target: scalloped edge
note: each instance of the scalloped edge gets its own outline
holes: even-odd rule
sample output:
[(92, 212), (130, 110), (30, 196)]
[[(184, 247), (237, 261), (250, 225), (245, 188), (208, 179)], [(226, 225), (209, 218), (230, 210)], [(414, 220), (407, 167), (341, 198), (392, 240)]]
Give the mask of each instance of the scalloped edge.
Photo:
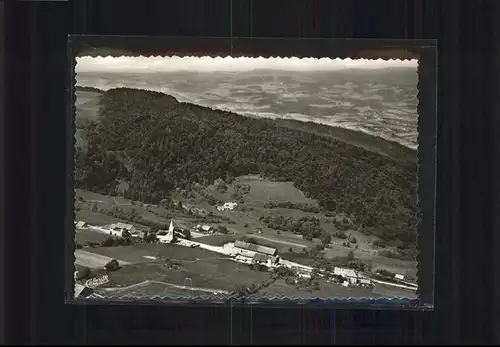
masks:
[[(417, 287), (416, 298), (400, 297), (375, 298), (353, 297), (335, 297), (329, 298), (313, 297), (309, 298), (280, 295), (252, 295), (242, 298), (224, 295), (224, 299), (219, 296), (195, 296), (191, 297), (181, 296), (155, 296), (151, 297), (143, 296), (115, 296), (80, 298), (74, 298), (74, 291), (76, 282), (73, 277), (75, 266), (74, 222), (76, 215), (72, 208), (72, 217), (73, 235), (71, 251), (72, 268), (71, 279), (72, 284), (65, 294), (66, 303), (73, 304), (164, 304), (172, 303), (191, 304), (209, 304), (228, 305), (241, 304), (245, 305), (254, 304), (268, 304), (325, 305), (346, 304), (364, 307), (405, 308), (426, 309), (419, 303), (420, 285)], [(223, 59), (227, 58), (249, 58), (280, 59), (289, 60), (294, 59), (301, 60), (305, 59), (354, 60), (383, 61), (417, 61), (417, 74), (420, 78), (421, 65), (419, 56), (404, 49), (393, 50), (389, 49), (366, 50), (372, 54), (369, 58), (338, 55), (336, 58), (307, 56), (298, 54), (292, 57), (286, 56), (267, 56), (259, 55), (255, 56), (241, 55), (212, 55), (208, 54), (201, 56), (177, 52), (171, 55), (167, 54), (159, 55), (108, 55), (104, 56), (74, 55), (70, 50), (71, 68), (71, 105), (70, 109), (73, 126), (72, 144), (74, 149), (76, 142), (74, 134), (76, 110), (75, 104), (76, 98), (75, 88), (76, 84), (76, 67), (78, 58), (82, 57), (93, 58), (113, 58), (117, 57), (138, 58), (191, 57), (199, 58), (206, 57)], [(421, 233), (417, 232), (417, 252), (416, 256), (417, 278), (417, 284), (421, 277), (420, 261), (421, 257), (420, 243)], [(418, 103), (417, 108), (418, 119), (419, 121), (421, 108), (420, 95), (421, 79), (417, 78), (417, 96)], [(417, 192), (418, 230), (422, 223), (422, 212), (420, 206), (420, 196)], [(405, 55), (411, 55), (411, 57), (396, 58), (384, 56), (388, 52), (398, 52)], [(417, 188), (419, 183), (420, 173), (420, 152), (417, 148)], [(421, 128), (421, 122), (417, 121), (418, 137), (417, 143), (420, 144)], [(75, 198), (74, 190), (72, 190), (72, 206), (74, 206)], [(71, 173), (74, 183), (74, 161)]]

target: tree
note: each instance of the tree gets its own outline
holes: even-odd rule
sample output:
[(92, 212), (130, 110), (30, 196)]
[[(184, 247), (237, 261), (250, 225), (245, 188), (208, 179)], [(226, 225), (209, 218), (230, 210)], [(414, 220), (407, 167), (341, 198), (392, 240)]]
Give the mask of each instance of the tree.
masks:
[(222, 225), (219, 225), (217, 229), (218, 232), (224, 234), (226, 234), (230, 231), (227, 229), (228, 228)]
[(105, 270), (108, 271), (114, 271), (118, 270), (120, 266), (119, 267), (119, 262), (115, 259), (113, 259), (104, 266)]
[(325, 245), (331, 244), (330, 243), (332, 238), (330, 234), (328, 233), (323, 233), (321, 236), (321, 242)]
[(102, 248), (103, 247), (111, 247), (115, 245), (115, 239), (111, 236), (110, 236), (105, 240), (101, 243)]
[(187, 229), (182, 230), (181, 233), (185, 236), (183, 237), (187, 240), (191, 240), (191, 232)]
[(151, 233), (146, 233), (144, 237), (144, 242), (147, 243), (155, 243), (157, 239), (157, 238), (156, 234), (149, 232)]
[(354, 253), (353, 251), (349, 251), (348, 256), (347, 254), (347, 258), (349, 261), (353, 261), (355, 258)]
[(179, 210), (183, 210), (183, 206), (182, 201), (179, 201), (177, 204), (177, 209)]
[(355, 238), (352, 234), (350, 237), (349, 235), (348, 241), (351, 243), (356, 244), (357, 242), (356, 236)]

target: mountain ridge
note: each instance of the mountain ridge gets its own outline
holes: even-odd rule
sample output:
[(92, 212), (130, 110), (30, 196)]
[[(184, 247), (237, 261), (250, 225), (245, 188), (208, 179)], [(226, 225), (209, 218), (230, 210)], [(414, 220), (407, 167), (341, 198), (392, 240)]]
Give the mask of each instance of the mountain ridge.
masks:
[[(318, 129), (332, 128), (325, 125), (308, 125), (317, 131), (306, 131), (296, 128), (302, 123), (261, 118), (253, 118), (188, 103), (182, 103), (172, 96), (157, 92), (126, 88), (109, 89), (101, 95), (99, 115), (100, 121), (88, 127), (86, 137), (88, 141), (87, 153), (77, 149), (75, 177), (77, 187), (114, 195), (118, 180), (125, 180), (130, 183), (129, 194), (133, 199), (157, 203), (177, 188), (188, 189), (193, 183), (210, 184), (219, 178), (228, 179), (246, 174), (260, 174), (278, 181), (291, 181), (298, 188), (318, 200), (324, 209), (344, 212), (356, 216), (359, 227), (388, 239), (397, 239), (415, 243), (417, 219), (417, 200), (416, 161), (402, 159), (410, 154), (402, 154), (398, 160), (329, 136), (318, 135)], [(127, 157), (132, 163), (127, 169), (118, 155)], [(369, 134), (366, 139), (374, 139)]]

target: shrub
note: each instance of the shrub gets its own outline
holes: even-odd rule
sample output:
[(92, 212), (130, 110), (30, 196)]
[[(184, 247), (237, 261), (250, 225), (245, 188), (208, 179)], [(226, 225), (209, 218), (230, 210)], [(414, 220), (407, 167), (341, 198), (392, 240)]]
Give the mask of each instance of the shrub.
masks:
[(384, 277), (390, 278), (394, 278), (395, 276), (395, 274), (387, 270), (383, 269), (379, 269), (375, 272), (378, 274)]
[(352, 243), (356, 244), (357, 242), (357, 241), (356, 237), (355, 237), (351, 235), (348, 239), (350, 243)]
[(79, 244), (81, 243), (75, 242), (75, 248), (78, 249), (82, 249), (83, 247), (83, 245)]
[(241, 239), (241, 241), (254, 244), (257, 245), (259, 244), (257, 240), (255, 238), (251, 237), (243, 236)]
[(119, 267), (119, 262), (115, 259), (113, 259), (104, 266), (105, 270), (108, 271), (114, 271), (118, 270), (120, 266)]

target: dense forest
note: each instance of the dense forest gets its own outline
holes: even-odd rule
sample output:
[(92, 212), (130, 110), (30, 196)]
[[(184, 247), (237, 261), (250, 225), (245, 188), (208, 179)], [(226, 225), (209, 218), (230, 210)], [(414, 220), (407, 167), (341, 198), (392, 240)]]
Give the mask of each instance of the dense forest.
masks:
[(122, 180), (129, 183), (127, 197), (156, 204), (177, 188), (189, 190), (195, 182), (205, 185), (212, 184), (218, 177), (227, 180), (246, 174), (259, 174), (274, 180), (291, 182), (310, 197), (318, 200), (322, 209), (354, 216), (356, 224), (366, 232), (374, 233), (387, 240), (399, 239), (411, 243), (415, 241), (417, 218), (417, 195), (416, 162), (397, 160), (318, 133), (288, 126), (279, 120), (250, 118), (232, 113), (179, 102), (169, 95), (141, 90), (121, 88), (104, 92), (100, 101), (99, 121), (86, 126), (86, 138), (88, 145), (85, 151), (77, 148), (75, 178), (77, 187), (115, 195), (117, 183)]

